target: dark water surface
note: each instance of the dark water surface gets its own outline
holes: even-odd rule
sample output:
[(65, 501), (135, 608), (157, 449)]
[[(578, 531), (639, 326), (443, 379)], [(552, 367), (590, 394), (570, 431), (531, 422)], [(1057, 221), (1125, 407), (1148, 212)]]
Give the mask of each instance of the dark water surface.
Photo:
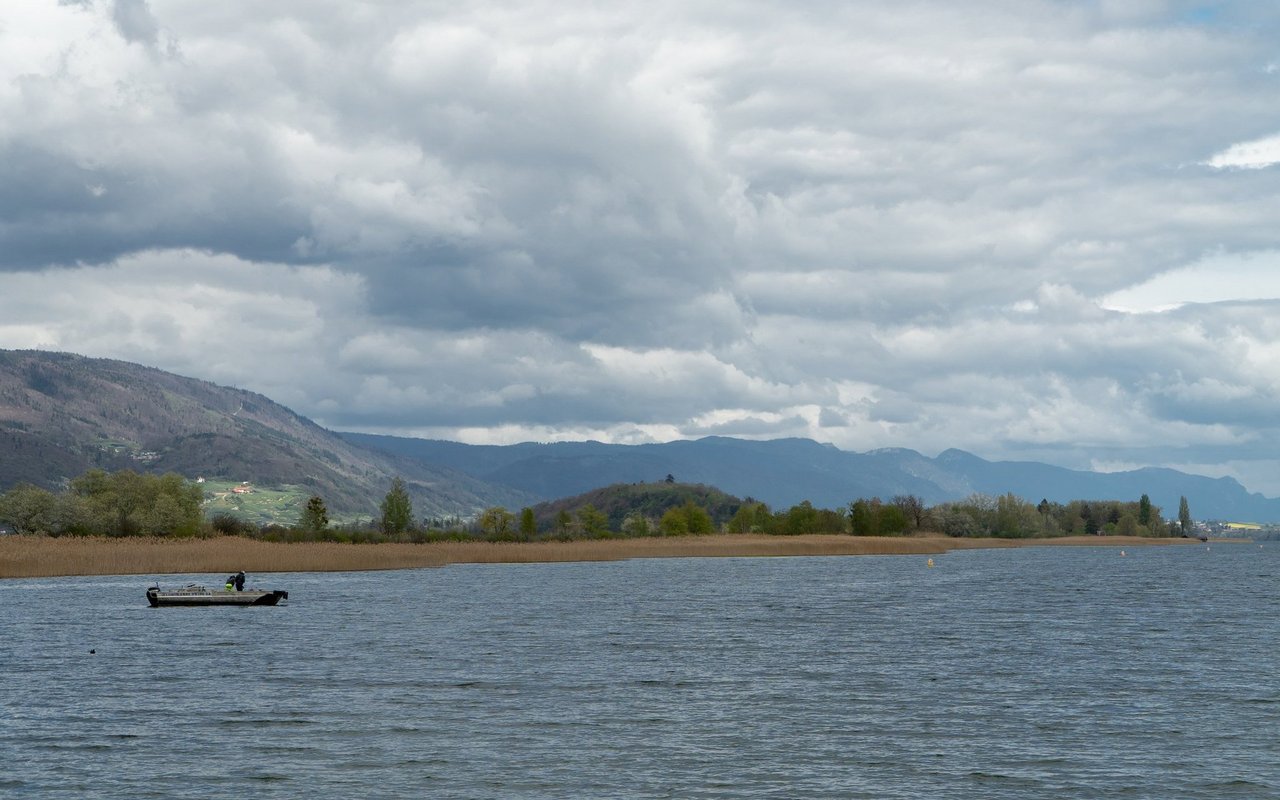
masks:
[[(1280, 798), (1280, 545), (1215, 546), (1027, 549), (960, 552), (936, 557), (868, 557), (640, 560), (614, 563), (462, 566), (400, 572), (251, 575), (249, 584), (289, 590), (289, 604), (274, 608), (149, 609), (145, 576), (0, 581), (0, 797), (277, 798), (1233, 798)], [(166, 586), (223, 577), (184, 575), (164, 578)]]

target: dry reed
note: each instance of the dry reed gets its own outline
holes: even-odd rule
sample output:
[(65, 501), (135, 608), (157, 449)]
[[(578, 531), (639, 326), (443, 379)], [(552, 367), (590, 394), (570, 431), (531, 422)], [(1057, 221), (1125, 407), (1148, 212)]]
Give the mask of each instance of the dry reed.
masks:
[(713, 536), (516, 543), (474, 542), (442, 542), (417, 544), (272, 543), (237, 537), (183, 540), (131, 538), (118, 539), (27, 536), (0, 536), (0, 578), (133, 574), (226, 573), (241, 569), (253, 573), (351, 571), (434, 567), (452, 563), (517, 563), (620, 560), (629, 558), (855, 555), (931, 555), (959, 549), (1047, 545), (1128, 546), (1177, 543), (1195, 540), (1084, 536), (1034, 540), (954, 539), (937, 535), (889, 538), (816, 535), (785, 537), (754, 535), (717, 535)]

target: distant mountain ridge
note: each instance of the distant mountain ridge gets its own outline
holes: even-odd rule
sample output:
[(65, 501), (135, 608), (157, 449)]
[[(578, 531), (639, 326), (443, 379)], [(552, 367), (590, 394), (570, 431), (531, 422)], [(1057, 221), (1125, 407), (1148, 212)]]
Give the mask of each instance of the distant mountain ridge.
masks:
[(946, 450), (933, 459), (909, 449), (890, 448), (857, 453), (805, 439), (751, 440), (717, 437), (638, 446), (583, 442), (495, 446), (329, 431), (263, 396), (126, 362), (41, 351), (0, 351), (0, 492), (24, 481), (54, 489), (90, 468), (174, 471), (187, 477), (218, 477), (273, 486), (297, 486), (324, 497), (331, 511), (374, 515), (394, 475), (405, 479), (417, 516), (469, 516), (496, 504), (512, 509), (581, 494), (613, 484), (654, 482), (672, 474), (679, 482), (704, 484), (740, 498), (763, 500), (776, 510), (807, 500), (821, 507), (838, 508), (858, 498), (914, 494), (932, 505), (978, 493), (996, 495), (1011, 492), (1029, 501), (1134, 500), (1146, 492), (1166, 517), (1176, 516), (1179, 496), (1187, 496), (1195, 518), (1265, 523), (1280, 521), (1280, 501), (1250, 492), (1232, 478), (1213, 479), (1155, 467), (1111, 474), (1072, 470), (1036, 462), (991, 462), (960, 450)]
[(807, 500), (820, 507), (839, 508), (858, 498), (915, 494), (930, 504), (962, 499), (972, 494), (1001, 495), (1010, 492), (1031, 502), (1111, 499), (1136, 500), (1145, 492), (1166, 518), (1176, 517), (1180, 497), (1186, 496), (1195, 518), (1261, 522), (1280, 522), (1280, 500), (1249, 492), (1233, 478), (1208, 478), (1159, 467), (1111, 473), (1072, 470), (1037, 462), (993, 462), (954, 448), (931, 458), (909, 449), (889, 448), (860, 453), (845, 451), (807, 439), (747, 440), (719, 437), (640, 445), (616, 445), (597, 442), (531, 443), (497, 446), (348, 433), (343, 438), (407, 458), (459, 470), (484, 481), (519, 488), (545, 500), (576, 495), (608, 484), (655, 481), (671, 473), (678, 481), (707, 484), (735, 496), (765, 501), (776, 510)]
[(54, 352), (0, 350), (0, 491), (24, 481), (56, 490), (65, 480), (95, 467), (157, 472), (173, 471), (188, 477), (218, 477), (272, 486), (296, 486), (323, 497), (332, 512), (374, 515), (394, 476), (403, 476), (418, 515), (468, 515), (491, 505), (534, 502), (525, 491), (490, 485), (462, 473), (368, 449), (347, 440), (259, 394), (181, 376), (127, 362)]

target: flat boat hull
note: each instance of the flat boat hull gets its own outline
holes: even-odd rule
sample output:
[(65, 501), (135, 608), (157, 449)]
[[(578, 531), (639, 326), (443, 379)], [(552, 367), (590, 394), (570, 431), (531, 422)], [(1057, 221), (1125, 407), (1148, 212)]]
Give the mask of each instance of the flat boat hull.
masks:
[(273, 606), (288, 598), (288, 592), (281, 590), (216, 591), (201, 587), (194, 586), (175, 590), (164, 590), (157, 587), (150, 587), (146, 594), (150, 607), (241, 606)]

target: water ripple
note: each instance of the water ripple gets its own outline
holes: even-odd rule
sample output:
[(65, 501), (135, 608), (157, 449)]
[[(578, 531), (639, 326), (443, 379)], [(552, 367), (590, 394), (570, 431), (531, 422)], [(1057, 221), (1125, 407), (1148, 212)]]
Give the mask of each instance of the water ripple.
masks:
[(202, 798), (239, 793), (270, 797), (610, 798), (1125, 798), (1280, 797), (1279, 691), (1268, 680), (1280, 641), (1280, 547), (1215, 547), (1211, 554), (1196, 548), (1144, 548), (1121, 560), (1104, 547), (951, 553), (930, 571), (915, 557), (664, 560), (593, 564), (481, 565), (422, 571), (258, 576), (291, 592), (288, 605), (263, 609), (154, 610), (144, 607), (145, 579), (120, 577), (0, 582), (8, 622), (0, 646), (0, 750), (6, 754), (0, 791), (25, 798), (116, 797)]

